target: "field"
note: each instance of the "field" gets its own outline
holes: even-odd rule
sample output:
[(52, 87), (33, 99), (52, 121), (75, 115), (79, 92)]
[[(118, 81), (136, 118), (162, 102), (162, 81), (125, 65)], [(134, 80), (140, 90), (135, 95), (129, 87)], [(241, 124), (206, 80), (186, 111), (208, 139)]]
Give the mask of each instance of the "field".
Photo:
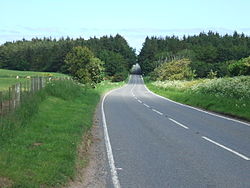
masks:
[[(68, 75), (58, 73), (42, 72), (23, 71), (16, 71), (12, 70), (0, 69), (0, 91), (7, 90), (9, 89), (7, 88), (14, 84), (19, 83), (23, 83), (29, 80), (27, 77), (64, 77)], [(19, 78), (17, 79), (16, 77), (18, 76)]]
[(64, 185), (70, 180), (74, 179), (76, 172), (76, 165), (80, 165), (83, 167), (87, 164), (88, 156), (78, 156), (77, 149), (86, 135), (92, 126), (93, 117), (96, 106), (99, 101), (102, 94), (110, 89), (121, 86), (125, 82), (113, 83), (106, 81), (98, 84), (96, 88), (85, 88), (81, 85), (70, 80), (58, 80), (50, 83), (43, 89), (34, 94), (27, 97), (25, 102), (14, 112), (0, 118), (0, 187), (21, 187), (25, 188), (42, 187), (55, 187)]
[(232, 116), (250, 121), (250, 76), (238, 76), (240, 77), (227, 78), (205, 79), (201, 79), (189, 81), (165, 81), (163, 82), (159, 81), (153, 82), (146, 79), (146, 83), (149, 89), (156, 93), (176, 101), (190, 105)]

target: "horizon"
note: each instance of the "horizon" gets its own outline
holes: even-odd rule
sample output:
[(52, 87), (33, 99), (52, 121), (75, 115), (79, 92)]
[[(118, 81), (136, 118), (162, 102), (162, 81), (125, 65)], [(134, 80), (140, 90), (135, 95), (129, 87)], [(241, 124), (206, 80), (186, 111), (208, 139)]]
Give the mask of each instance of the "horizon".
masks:
[(66, 38), (68, 36), (74, 39), (81, 37), (87, 39), (95, 37), (99, 37), (119, 34), (125, 38), (130, 46), (135, 49), (138, 54), (146, 37), (163, 37), (175, 35), (179, 37), (196, 35), (202, 32), (206, 33), (209, 31), (217, 32), (221, 35), (227, 34), (232, 35), (235, 30), (240, 34), (243, 33), (248, 36), (250, 35), (250, 26), (247, 21), (250, 16), (248, 9), (250, 2), (246, 0), (230, 1), (222, 0), (218, 2), (214, 0), (206, 1), (193, 0), (186, 2), (183, 0), (171, 1), (157, 0), (153, 2), (144, 2), (140, 0), (134, 2), (131, 0), (124, 2), (118, 2), (114, 0), (109, 0), (104, 2), (96, 0), (85, 2), (78, 0), (68, 1), (70, 0), (46, 0), (42, 1), (26, 0), (22, 2), (15, 0), (10, 0), (6, 1), (0, 0), (2, 10), (0, 13), (0, 44), (16, 41), (24, 39), (29, 40), (33, 38), (54, 38), (58, 39), (62, 37)]

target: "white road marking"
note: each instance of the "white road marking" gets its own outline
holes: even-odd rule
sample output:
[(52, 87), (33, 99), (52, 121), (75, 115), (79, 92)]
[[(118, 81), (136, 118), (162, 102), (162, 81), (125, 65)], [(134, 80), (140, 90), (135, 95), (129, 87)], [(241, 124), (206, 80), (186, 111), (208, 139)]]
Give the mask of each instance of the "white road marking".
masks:
[(135, 88), (135, 84), (134, 84), (130, 91), (132, 94), (132, 96), (135, 96), (133, 92), (134, 86)]
[(250, 160), (250, 158), (246, 157), (246, 156), (235, 151), (227, 147), (212, 140), (204, 136), (202, 136), (202, 138), (220, 147), (238, 156), (246, 160)]
[(159, 114), (159, 115), (163, 115), (164, 114), (154, 109), (151, 110), (153, 111)]
[(107, 153), (109, 163), (111, 172), (112, 181), (115, 188), (120, 188), (120, 183), (118, 178), (117, 171), (115, 165), (114, 159), (112, 151), (112, 149), (109, 136), (107, 127), (105, 114), (104, 109), (104, 103), (105, 99), (109, 94), (118, 89), (115, 89), (105, 94), (102, 100), (101, 107), (102, 115), (102, 119), (104, 132), (104, 136), (105, 142)]
[(140, 103), (142, 103), (142, 101), (138, 99), (137, 101)]
[(186, 129), (190, 129), (188, 127), (178, 122), (171, 118), (168, 118), (169, 120), (184, 128)]
[(150, 107), (150, 106), (144, 103), (142, 104), (148, 108)]
[[(150, 93), (153, 95), (154, 95), (163, 99), (174, 103), (185, 107), (199, 111), (210, 115), (218, 117), (231, 121), (239, 123), (246, 125), (250, 127), (250, 124), (242, 121), (227, 117), (220, 115), (210, 112), (203, 110), (190, 106), (180, 103), (164, 97), (154, 93), (148, 89), (146, 85), (144, 84), (145, 89)], [(141, 76), (142, 80), (144, 79)]]

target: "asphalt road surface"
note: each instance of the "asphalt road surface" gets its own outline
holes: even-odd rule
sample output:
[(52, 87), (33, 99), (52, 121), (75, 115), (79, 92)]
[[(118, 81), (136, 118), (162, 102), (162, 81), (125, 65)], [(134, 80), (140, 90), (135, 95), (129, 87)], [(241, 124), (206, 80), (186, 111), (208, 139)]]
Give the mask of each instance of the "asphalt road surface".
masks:
[(144, 84), (141, 76), (137, 75), (132, 75), (128, 84), (122, 88), (112, 91), (105, 96), (102, 103), (103, 124), (108, 160), (110, 168), (110, 187), (138, 187), (145, 188), (149, 187), (160, 188), (250, 188), (250, 124), (206, 112), (183, 105), (174, 102), (158, 96), (148, 91)]

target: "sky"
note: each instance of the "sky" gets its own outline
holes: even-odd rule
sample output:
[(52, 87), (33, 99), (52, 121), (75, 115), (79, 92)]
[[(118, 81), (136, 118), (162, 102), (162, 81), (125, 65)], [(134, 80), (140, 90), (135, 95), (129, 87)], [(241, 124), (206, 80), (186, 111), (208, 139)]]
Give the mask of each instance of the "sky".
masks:
[(125, 37), (131, 47), (135, 48), (139, 53), (146, 36), (155, 36), (162, 37), (175, 35), (181, 37), (184, 35), (193, 35), (202, 32), (207, 32), (210, 30), (218, 32), (222, 35), (227, 33), (232, 34), (235, 30), (250, 35), (250, 13), (249, 9), (250, 5), (250, 0), (0, 0), (0, 44), (10, 41), (20, 40), (24, 38), (29, 40), (34, 37), (42, 38), (47, 37), (57, 38), (64, 37), (76, 38), (80, 37), (87, 39), (90, 37), (100, 37), (104, 35), (115, 35), (118, 33)]

